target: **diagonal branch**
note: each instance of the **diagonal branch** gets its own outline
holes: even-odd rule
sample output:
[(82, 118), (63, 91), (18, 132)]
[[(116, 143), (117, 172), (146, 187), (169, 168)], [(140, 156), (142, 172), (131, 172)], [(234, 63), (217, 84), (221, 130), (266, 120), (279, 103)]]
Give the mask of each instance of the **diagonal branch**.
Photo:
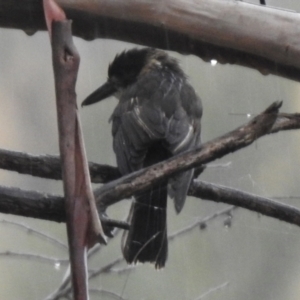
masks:
[[(161, 170), (154, 166), (111, 183), (96, 191), (96, 194), (103, 195), (103, 190), (106, 191), (105, 205), (110, 205), (122, 199), (135, 193), (148, 178), (144, 176), (150, 171), (155, 180), (159, 180), (163, 176), (169, 176), (176, 168), (177, 163), (181, 169), (187, 167), (186, 161), (191, 166), (204, 162), (211, 161), (227, 153), (235, 151), (248, 145), (263, 134), (274, 133), (282, 130), (295, 129), (299, 128), (300, 114), (276, 114), (280, 104), (275, 103), (268, 109), (247, 124), (213, 141), (204, 144), (201, 151), (195, 150), (175, 158), (171, 160), (172, 169)], [(216, 201), (243, 207), (258, 212), (262, 214), (282, 220), (295, 225), (300, 226), (300, 211), (296, 208), (265, 198), (209, 183), (210, 184), (198, 181), (192, 184), (189, 191), (189, 195), (206, 200)], [(65, 222), (65, 214), (62, 197), (30, 191), (25, 191), (4, 187), (0, 187), (0, 212), (13, 214), (59, 222)], [(18, 153), (2, 150), (0, 153), (0, 166), (10, 169), (10, 163), (20, 157), (22, 162), (27, 162), (34, 161), (34, 165), (38, 166), (37, 161), (41, 162), (44, 157), (35, 157), (31, 160), (29, 155), (24, 155)], [(102, 165), (93, 165), (93, 167), (98, 168), (100, 176), (96, 175), (97, 181), (100, 177), (105, 180), (114, 179), (118, 177), (118, 173), (116, 169), (105, 165), (102, 177)], [(101, 222), (111, 226), (115, 226), (121, 228), (128, 229), (128, 223), (107, 219), (103, 217)], [(47, 170), (52, 165), (40, 165), (40, 171), (37, 166), (37, 174), (42, 170)], [(141, 184), (137, 184), (133, 187), (129, 186), (131, 178), (135, 178), (133, 183), (137, 183), (139, 179)], [(19, 168), (18, 164), (14, 164), (12, 169), (16, 170)], [(50, 157), (50, 162), (57, 161), (56, 157)], [(160, 165), (170, 165), (170, 161)], [(6, 159), (1, 159), (3, 153)], [(181, 160), (184, 159), (184, 163), (180, 165)], [(50, 173), (43, 174), (52, 174), (53, 169)], [(121, 191), (125, 191), (122, 196)], [(30, 169), (28, 164), (26, 168)], [(107, 167), (110, 171), (107, 173)], [(140, 173), (142, 177), (138, 177)], [(157, 169), (159, 172), (155, 173)]]
[(108, 206), (132, 195), (136, 192), (144, 190), (163, 179), (168, 177), (178, 172), (204, 164), (245, 147), (249, 145), (262, 136), (270, 132), (277, 118), (278, 111), (283, 102), (275, 102), (263, 112), (254, 118), (248, 123), (225, 135), (212, 141), (203, 144), (200, 149), (194, 149), (162, 162), (123, 177), (107, 184), (102, 187), (95, 190), (95, 194), (100, 210), (104, 210)]
[[(58, 156), (50, 155), (34, 155), (10, 150), (0, 149), (0, 168), (11, 171), (15, 171), (21, 174), (27, 174), (33, 176), (50, 179), (61, 180), (61, 164)], [(89, 166), (92, 183), (107, 183), (113, 180), (120, 178), (121, 175), (116, 167), (89, 162)], [(265, 133), (267, 134), (275, 133), (282, 131), (300, 129), (300, 114), (296, 113), (292, 114), (283, 113), (279, 113), (275, 122), (270, 132)]]

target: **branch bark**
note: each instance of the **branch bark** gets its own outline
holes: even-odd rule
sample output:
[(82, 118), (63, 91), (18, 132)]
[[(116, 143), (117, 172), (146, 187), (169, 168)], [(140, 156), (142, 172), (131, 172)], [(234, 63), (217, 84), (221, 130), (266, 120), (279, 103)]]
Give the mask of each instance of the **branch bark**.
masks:
[[(59, 156), (43, 155), (33, 155), (21, 152), (14, 151), (2, 149), (0, 149), (0, 168), (11, 171), (15, 171), (21, 174), (26, 174), (37, 177), (56, 180), (62, 180), (62, 172), (60, 158)], [(117, 168), (111, 166), (98, 164), (89, 162), (89, 168), (91, 176), (92, 182), (97, 183), (106, 183), (120, 177), (120, 173)]]
[(211, 200), (215, 202), (220, 202), (230, 204), (260, 213), (263, 211), (264, 215), (275, 218), (279, 220), (294, 224), (300, 225), (300, 221), (299, 214), (300, 210), (294, 207), (275, 201), (271, 199), (248, 193), (240, 191), (230, 188), (201, 181), (194, 181), (189, 190), (189, 195), (193, 196), (201, 194), (203, 198), (207, 200)]
[(283, 102), (275, 102), (263, 112), (254, 118), (248, 123), (225, 135), (212, 141), (203, 144), (200, 149), (193, 149), (177, 156), (152, 166), (130, 174), (103, 186), (94, 191), (100, 211), (106, 209), (106, 207), (115, 203), (121, 199), (131, 196), (136, 192), (144, 190), (163, 179), (169, 177), (174, 174), (181, 171), (204, 164), (245, 147), (249, 145), (262, 136), (270, 132), (277, 118), (278, 111)]
[[(69, 18), (74, 20), (74, 34), (88, 40), (99, 38), (115, 39), (179, 52), (185, 54), (193, 54), (199, 56), (205, 61), (216, 59), (221, 63), (235, 64), (259, 70), (263, 74), (273, 74), (299, 81), (300, 77), (300, 43), (298, 38), (300, 34), (300, 27), (294, 25), (300, 22), (299, 14), (267, 7), (236, 1), (212, 0), (143, 1), (130, 0), (126, 1), (120, 0), (113, 1), (107, 0), (79, 0), (75, 1), (67, 0), (57, 0), (58, 4), (63, 8)], [(45, 29), (41, 4), (40, 0), (0, 0), (0, 27), (15, 28), (21, 29), (30, 34)]]
[[(204, 201), (211, 201), (228, 204), (244, 208), (300, 227), (300, 210), (296, 208), (265, 197), (243, 192), (238, 190), (218, 185), (197, 180), (192, 183), (189, 190), (188, 195), (198, 198)], [(41, 193), (34, 191), (26, 191), (15, 188), (11, 188), (0, 186), (0, 212), (51, 221), (60, 222), (65, 222), (66, 218), (64, 206), (64, 200), (62, 196)], [(101, 219), (102, 224), (127, 230), (129, 229), (129, 224), (125, 222), (113, 220), (106, 218)]]
[[(57, 180), (61, 180), (62, 178), (60, 158), (58, 156), (50, 155), (33, 155), (26, 153), (2, 149), (0, 149), (0, 168), (3, 169), (42, 178)], [(89, 162), (89, 167), (92, 183), (107, 183), (121, 177), (120, 173), (116, 167)], [(300, 114), (296, 113), (292, 114), (283, 113), (279, 113), (271, 131), (265, 134), (272, 134), (281, 131), (300, 129)]]
[[(84, 170), (84, 152), (81, 140), (81, 132), (77, 112), (75, 88), (80, 58), (72, 39), (71, 21), (66, 20), (58, 22), (53, 22), (50, 19), (50, 26), (52, 22), (52, 35), (50, 31), (51, 42), (56, 95), (56, 100), (60, 151), (65, 199), (66, 218), (70, 260), (72, 279), (73, 297), (77, 300), (83, 300), (88, 299), (87, 271), (86, 256), (89, 229), (90, 229), (88, 200), (88, 188), (90, 184), (87, 180)], [(45, 15), (47, 15), (45, 7)]]
[[(33, 218), (50, 221), (59, 222), (66, 222), (66, 213), (64, 205), (64, 197), (57, 195), (42, 193), (41, 192), (24, 190), (17, 188), (6, 187), (0, 185), (0, 213), (10, 214)], [(119, 221), (115, 220), (102, 216), (101, 220), (102, 224), (112, 227), (116, 227), (127, 230), (129, 226), (127, 222)]]
[[(195, 150), (175, 158), (161, 165), (165, 165), (165, 169), (159, 169), (157, 165), (133, 174), (119, 180), (113, 182), (97, 190), (95, 194), (103, 195), (103, 190), (106, 192), (105, 205), (111, 205), (126, 196), (130, 196), (138, 190), (149, 184), (149, 180), (158, 180), (164, 176), (168, 176), (180, 166), (178, 170), (193, 166), (195, 164), (211, 161), (221, 156), (239, 149), (248, 145), (264, 134), (273, 133), (283, 130), (300, 128), (300, 114), (276, 114), (281, 103), (275, 103), (269, 107), (266, 111), (256, 117), (247, 124), (211, 142), (204, 144), (201, 151)], [(196, 181), (190, 186), (189, 195), (207, 200), (226, 203), (238, 206), (300, 226), (300, 210), (290, 206), (265, 198), (220, 186), (203, 182)], [(0, 206), (0, 212), (9, 213), (20, 215), (61, 222), (65, 221), (65, 212), (63, 206), (63, 198), (59, 196), (47, 195), (36, 192), (22, 191), (18, 189), (13, 189), (1, 187), (0, 190), (1, 199)], [(4, 155), (6, 159), (0, 159), (0, 164), (8, 167), (10, 161), (17, 161), (16, 158), (21, 157), (21, 161), (24, 162), (24, 156), (27, 163), (33, 160), (36, 167), (40, 158), (43, 162), (43, 158), (35, 157), (31, 160), (29, 155), (20, 155), (14, 152), (4, 151)], [(109, 167), (105, 165), (104, 170), (105, 177), (96, 175), (97, 181), (100, 177), (106, 180), (112, 180), (119, 176), (117, 170), (111, 167), (109, 168), (111, 177), (107, 176), (106, 170)], [(120, 222), (103, 218), (102, 221), (108, 225), (128, 229), (128, 224), (124, 222)], [(51, 166), (46, 166), (40, 165), (41, 170), (47, 170), (45, 174), (58, 174), (57, 170), (48, 171), (48, 167), (58, 164), (52, 164), (59, 158), (51, 157), (45, 157), (50, 158)], [(93, 167), (97, 168), (101, 175), (102, 166), (94, 164)], [(145, 174), (155, 175), (156, 172), (156, 178), (149, 179)], [(133, 188), (129, 186), (132, 179), (134, 179), (133, 183)], [(137, 177), (141, 173), (143, 177)], [(29, 165), (26, 169), (30, 170)]]

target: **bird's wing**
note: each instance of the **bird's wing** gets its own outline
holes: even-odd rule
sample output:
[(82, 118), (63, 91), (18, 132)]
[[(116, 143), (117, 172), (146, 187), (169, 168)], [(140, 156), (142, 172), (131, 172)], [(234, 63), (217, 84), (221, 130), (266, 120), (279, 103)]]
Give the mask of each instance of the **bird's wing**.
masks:
[(186, 82), (180, 89), (179, 100), (179, 104), (169, 120), (169, 124), (168, 133), (166, 137), (169, 146), (168, 146), (173, 155), (183, 152), (199, 145), (200, 145), (200, 138), (201, 128), (200, 123), (202, 115), (202, 106), (201, 101), (197, 95), (192, 87)]
[(140, 169), (145, 166), (144, 162), (149, 148), (156, 142), (164, 140), (167, 126), (168, 128), (168, 120), (165, 115), (164, 108), (161, 107), (160, 103), (164, 103), (163, 93), (167, 86), (166, 84), (159, 81), (157, 77), (151, 73), (143, 76), (139, 80), (124, 92), (112, 116), (113, 126), (114, 150), (116, 154), (118, 166), (122, 174), (130, 173), (135, 170)]
[[(180, 104), (181, 104), (175, 112), (170, 120), (169, 129), (167, 137), (169, 148), (173, 155), (175, 155), (196, 147), (199, 147), (201, 142), (200, 135), (201, 131), (201, 127), (200, 123), (202, 115), (202, 106), (201, 101), (195, 93), (194, 89), (189, 84), (185, 84), (180, 91)], [(193, 177), (193, 169), (176, 174), (169, 179), (168, 192), (170, 196), (174, 200), (175, 210), (179, 213), (183, 208), (190, 183)]]
[(159, 110), (148, 106), (145, 104), (141, 105), (139, 102), (139, 98), (135, 97), (129, 102), (119, 103), (113, 115), (113, 144), (117, 159), (117, 164), (122, 174), (126, 174), (149, 165), (149, 163), (145, 162), (149, 148), (156, 142), (162, 141), (164, 137), (166, 122), (165, 118)]
[[(117, 159), (118, 166), (122, 174), (126, 174), (149, 165), (146, 161), (148, 157), (148, 149), (155, 145), (163, 148), (169, 153), (169, 157), (192, 148), (199, 144), (200, 140), (200, 121), (202, 110), (197, 97), (193, 89), (186, 83), (172, 81), (172, 78), (164, 79), (159, 81), (160, 77), (152, 74), (144, 77), (125, 92), (112, 116), (113, 124), (114, 148)], [(178, 212), (181, 210), (192, 176), (192, 171), (187, 171), (173, 177), (169, 182), (169, 193), (175, 202), (175, 207)], [(156, 157), (157, 161), (150, 161), (153, 163), (161, 161), (168, 157), (157, 155)], [(157, 147), (155, 151), (161, 151)]]

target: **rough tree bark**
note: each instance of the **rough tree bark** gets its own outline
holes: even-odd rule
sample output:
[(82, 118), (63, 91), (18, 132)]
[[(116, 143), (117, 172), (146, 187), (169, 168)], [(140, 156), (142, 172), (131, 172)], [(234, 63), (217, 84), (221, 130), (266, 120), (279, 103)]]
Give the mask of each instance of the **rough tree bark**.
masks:
[[(295, 13), (237, 1), (211, 0), (186, 1), (180, 0), (151, 1), (143, 0), (114, 1), (106, 0), (57, 0), (58, 4), (63, 8), (69, 18), (74, 20), (74, 34), (88, 40), (99, 38), (109, 38), (176, 51), (185, 54), (194, 54), (206, 61), (216, 59), (221, 63), (235, 64), (256, 69), (263, 74), (273, 74), (299, 81), (300, 77), (300, 43), (298, 38), (300, 34), (300, 27), (295, 25), (300, 23), (300, 15)], [(0, 0), (0, 27), (22, 29), (30, 35), (39, 30), (45, 30), (41, 0)]]
[[(171, 161), (170, 165), (160, 164), (170, 173), (175, 171), (180, 161), (185, 163), (180, 167), (186, 167), (185, 161), (189, 161), (191, 165), (211, 161), (219, 157), (247, 146), (263, 134), (275, 133), (283, 130), (300, 129), (300, 114), (275, 113), (281, 103), (277, 103), (243, 126), (211, 142), (204, 144), (201, 151), (192, 151), (186, 155), (177, 157)], [(205, 200), (209, 200), (231, 204), (248, 209), (295, 225), (300, 226), (300, 210), (294, 207), (280, 203), (270, 199), (224, 187), (199, 181), (194, 181), (190, 188), (189, 195)], [(32, 191), (23, 191), (19, 189), (0, 187), (0, 212), (9, 213), (59, 222), (65, 222), (65, 212), (63, 206), (63, 197), (55, 195), (47, 195)], [(50, 179), (61, 179), (61, 169), (58, 157), (44, 156), (39, 157), (12, 151), (0, 150), (0, 168)], [(107, 207), (127, 196), (128, 197), (136, 191), (149, 183), (149, 173), (155, 176), (154, 180), (166, 175), (164, 171), (157, 175), (156, 171), (157, 165), (111, 183), (95, 191), (100, 199), (104, 194)], [(109, 166), (90, 163), (92, 181), (96, 183), (106, 183), (121, 178), (117, 169)], [(102, 221), (105, 225), (127, 229), (129, 225), (125, 222), (117, 221), (103, 217)], [(133, 179), (139, 183), (132, 186)]]

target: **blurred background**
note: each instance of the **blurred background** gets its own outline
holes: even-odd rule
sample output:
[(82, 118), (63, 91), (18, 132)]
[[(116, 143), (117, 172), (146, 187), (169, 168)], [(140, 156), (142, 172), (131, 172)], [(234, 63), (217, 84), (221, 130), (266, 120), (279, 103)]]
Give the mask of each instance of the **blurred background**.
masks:
[[(300, 228), (241, 209), (232, 211), (231, 216), (223, 215), (208, 222), (205, 230), (196, 228), (185, 235), (178, 237), (169, 244), (169, 258), (165, 269), (157, 272), (152, 265), (142, 265), (129, 272), (115, 272), (102, 275), (90, 281), (91, 288), (100, 288), (122, 295), (122, 299), (175, 299), (243, 300), (254, 299), (277, 300), (287, 299), (296, 300), (300, 299)], [(47, 32), (39, 32), (29, 38), (23, 31), (0, 29), (0, 148), (35, 154), (58, 154), (58, 143), (54, 85), (49, 38)], [(256, 71), (235, 66), (205, 63), (196, 57), (170, 53), (180, 60), (183, 69), (189, 75), (190, 81), (202, 99), (204, 108), (202, 123), (202, 140), (206, 142), (227, 132), (248, 121), (249, 117), (259, 113), (276, 100), (283, 100), (282, 112), (300, 112), (300, 87), (299, 83), (272, 76), (263, 76)], [(68, 251), (47, 239), (43, 239), (2, 220), (19, 222), (54, 237), (66, 244), (66, 225), (7, 215), (0, 215), (0, 273), (0, 298), (10, 300), (45, 299), (60, 284), (67, 268), (67, 264), (58, 263), (60, 259), (67, 259)], [(202, 180), (224, 185), (268, 197), (279, 197), (282, 202), (299, 207), (300, 184), (300, 131), (291, 131), (263, 137), (249, 147), (212, 163), (201, 176)], [(78, 103), (106, 80), (108, 63), (120, 52), (135, 45), (109, 40), (97, 40), (90, 42), (75, 38), (75, 42), (81, 57), (77, 88)], [(107, 122), (118, 100), (110, 99), (90, 107), (79, 108), (89, 160), (105, 164), (116, 165), (112, 148), (111, 125)], [(222, 211), (229, 206), (189, 197), (181, 214), (176, 216), (171, 201), (168, 208), (168, 230), (170, 234), (198, 220)], [(62, 183), (0, 170), (0, 181), (3, 185), (58, 194), (62, 194)], [(121, 256), (119, 235), (89, 261), (89, 268), (95, 270)], [(128, 214), (129, 201), (124, 201), (108, 209), (112, 218), (124, 219)], [(267, 4), (300, 12), (300, 2), (293, 0), (266, 0)], [(47, 262), (18, 256), (3, 255), (7, 250), (23, 254), (30, 253), (54, 259)], [(116, 299), (116, 295), (91, 293), (91, 299)], [(121, 269), (127, 266), (122, 262), (115, 267)]]

